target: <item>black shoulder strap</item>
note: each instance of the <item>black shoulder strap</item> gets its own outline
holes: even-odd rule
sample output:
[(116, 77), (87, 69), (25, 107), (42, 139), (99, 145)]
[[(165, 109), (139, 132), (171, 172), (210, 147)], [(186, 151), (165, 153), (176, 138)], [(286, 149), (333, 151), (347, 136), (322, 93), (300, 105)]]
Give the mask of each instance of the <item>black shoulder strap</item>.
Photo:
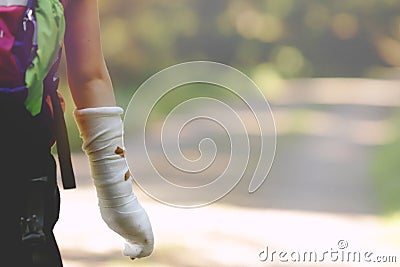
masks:
[[(56, 136), (56, 144), (58, 153), (58, 157), (60, 165), (60, 169), (62, 178), (63, 186), (64, 189), (71, 189), (76, 188), (75, 177), (72, 165), (71, 159), (71, 155), (68, 136), (66, 125), (59, 97), (57, 92), (50, 94), (51, 100), (53, 106), (54, 116), (56, 124), (55, 130)], [(58, 84), (58, 78), (56, 78), (57, 82)]]
[(57, 60), (53, 65), (47, 76), (44, 81), (44, 86), (45, 90), (50, 96), (53, 108), (55, 124), (56, 146), (57, 146), (58, 156), (63, 185), (63, 189), (71, 189), (76, 188), (75, 177), (72, 165), (70, 148), (67, 130), (63, 112), (59, 96), (58, 95), (57, 90), (59, 82), (59, 78), (57, 74), (57, 70), (61, 59), (61, 53), (62, 49), (60, 48)]

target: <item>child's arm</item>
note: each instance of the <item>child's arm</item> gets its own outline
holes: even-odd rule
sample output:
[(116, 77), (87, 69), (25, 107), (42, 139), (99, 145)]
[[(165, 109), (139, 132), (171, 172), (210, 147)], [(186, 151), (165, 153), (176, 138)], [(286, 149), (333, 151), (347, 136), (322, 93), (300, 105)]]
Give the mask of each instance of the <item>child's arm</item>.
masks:
[(66, 9), (66, 25), (65, 46), (67, 65), (68, 81), (74, 101), (78, 109), (90, 107), (115, 106), (115, 102), (113, 89), (110, 77), (105, 63), (101, 45), (98, 6), (97, 0), (69, 0)]
[(116, 106), (112, 84), (104, 59), (101, 48), (97, 0), (69, 0), (66, 12), (67, 27), (65, 39), (68, 79), (72, 95), (77, 108), (75, 116), (83, 141), (83, 147), (90, 160), (91, 172), (99, 201), (100, 211), (103, 219), (109, 227), (127, 240), (124, 254), (132, 258), (138, 258), (150, 255), (153, 249), (154, 240), (151, 225), (147, 214), (138, 201), (132, 190), (132, 179), (129, 173), (127, 164), (123, 154), (124, 145), (122, 141), (123, 131), (121, 116), (123, 110)]

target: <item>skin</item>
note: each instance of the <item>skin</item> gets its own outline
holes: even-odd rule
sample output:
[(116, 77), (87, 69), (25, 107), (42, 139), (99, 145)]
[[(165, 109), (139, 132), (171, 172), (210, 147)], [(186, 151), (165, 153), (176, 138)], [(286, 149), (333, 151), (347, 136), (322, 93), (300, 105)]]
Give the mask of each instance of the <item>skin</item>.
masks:
[[(115, 98), (112, 84), (105, 62), (101, 46), (100, 29), (98, 6), (98, 0), (64, 0), (63, 3), (65, 8), (66, 26), (66, 32), (64, 41), (67, 65), (67, 71), (68, 81), (72, 96), (76, 106), (79, 109), (97, 107), (116, 106)], [(132, 260), (136, 259), (131, 257)]]
[(101, 45), (99, 15), (98, 8), (98, 0), (69, 0), (64, 3), (65, 7), (66, 25), (66, 33), (64, 41), (67, 65), (67, 69), (68, 81), (72, 96), (76, 106), (79, 109), (97, 107), (116, 106), (115, 98), (112, 83), (106, 65), (103, 54)]

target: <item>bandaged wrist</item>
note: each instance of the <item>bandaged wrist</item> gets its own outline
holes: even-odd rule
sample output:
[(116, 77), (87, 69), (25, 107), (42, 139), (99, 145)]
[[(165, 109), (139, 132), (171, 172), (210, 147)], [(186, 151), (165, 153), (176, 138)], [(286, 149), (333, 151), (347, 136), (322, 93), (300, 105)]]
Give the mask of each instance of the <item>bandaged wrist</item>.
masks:
[(131, 179), (126, 161), (124, 157), (123, 134), (123, 127), (121, 117), (124, 109), (117, 107), (101, 107), (99, 108), (90, 108), (74, 111), (75, 119), (78, 125), (83, 143), (82, 147), (88, 156), (90, 163), (92, 176), (96, 189), (99, 200), (100, 207), (113, 207), (123, 205), (134, 200), (135, 197), (132, 190)]
[(117, 107), (101, 107), (99, 108), (90, 108), (74, 111), (75, 119), (79, 128), (83, 143), (82, 147), (88, 156), (90, 163), (91, 171), (98, 198), (101, 215), (106, 224), (114, 231), (123, 237), (127, 242), (124, 251), (124, 255), (136, 258), (144, 257), (150, 255), (153, 249), (154, 239), (150, 222), (146, 212), (142, 207), (133, 192), (132, 187), (132, 179), (124, 156), (123, 133), (123, 127), (121, 117), (124, 109)]

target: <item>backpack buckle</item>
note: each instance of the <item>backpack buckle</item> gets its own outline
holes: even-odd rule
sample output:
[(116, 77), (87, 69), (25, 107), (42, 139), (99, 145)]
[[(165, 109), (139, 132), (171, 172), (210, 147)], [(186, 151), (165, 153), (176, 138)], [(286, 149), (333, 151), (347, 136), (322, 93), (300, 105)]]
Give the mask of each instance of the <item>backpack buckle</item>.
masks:
[(31, 247), (40, 245), (45, 243), (46, 242), (46, 238), (45, 234), (43, 230), (43, 226), (40, 222), (38, 218), (34, 213), (33, 215), (27, 218), (21, 217), (20, 221), (21, 231), (21, 237), (22, 243), (26, 245)]
[(45, 199), (47, 192), (47, 188), (48, 178), (46, 175), (41, 177), (36, 177), (29, 180), (29, 190), (27, 194), (27, 204), (26, 211), (20, 219), (20, 231), (22, 244), (31, 247), (38, 246), (42, 245), (46, 243), (46, 238), (44, 230), (45, 204), (46, 205)]
[(36, 54), (38, 47), (38, 32), (36, 20), (34, 14), (34, 12), (32, 8), (28, 8), (26, 12), (22, 22), (23, 30), (24, 32), (28, 32), (32, 31), (33, 36), (32, 39), (32, 48), (31, 59), (33, 59), (36, 55)]

